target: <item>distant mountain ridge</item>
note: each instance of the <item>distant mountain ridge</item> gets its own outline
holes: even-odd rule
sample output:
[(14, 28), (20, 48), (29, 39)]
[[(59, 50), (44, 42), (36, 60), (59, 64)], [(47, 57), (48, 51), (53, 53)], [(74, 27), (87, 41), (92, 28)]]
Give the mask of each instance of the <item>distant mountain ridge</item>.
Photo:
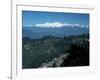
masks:
[(48, 28), (34, 27), (26, 27), (28, 26), (22, 28), (22, 33), (23, 37), (28, 37), (32, 39), (38, 39), (44, 37), (42, 36), (47, 36), (51, 35), (57, 37), (67, 36), (76, 35), (82, 34), (89, 33), (89, 28), (85, 27), (81, 27), (73, 26), (75, 27), (66, 26), (58, 28)]

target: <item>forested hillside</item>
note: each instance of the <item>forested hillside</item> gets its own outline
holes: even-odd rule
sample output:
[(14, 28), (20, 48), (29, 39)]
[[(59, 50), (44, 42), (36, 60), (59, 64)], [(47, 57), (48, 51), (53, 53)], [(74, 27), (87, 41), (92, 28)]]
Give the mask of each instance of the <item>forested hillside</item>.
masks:
[(23, 37), (22, 42), (22, 63), (23, 61), (22, 66), (24, 68), (32, 68), (49, 67), (59, 67), (76, 66), (88, 66), (89, 64), (89, 34), (82, 34), (84, 35), (72, 36), (57, 37), (51, 36), (45, 36), (39, 39), (32, 39), (25, 37)]

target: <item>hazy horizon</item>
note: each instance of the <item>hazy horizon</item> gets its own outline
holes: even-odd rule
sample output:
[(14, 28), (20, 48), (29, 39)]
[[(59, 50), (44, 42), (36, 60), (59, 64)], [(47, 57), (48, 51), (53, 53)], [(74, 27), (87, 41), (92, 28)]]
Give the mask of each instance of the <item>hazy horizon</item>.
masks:
[(35, 39), (35, 38), (37, 39), (42, 37), (51, 35), (57, 37), (55, 36), (59, 37), (64, 36), (77, 35), (87, 33), (89, 33), (89, 14), (77, 13), (57, 12), (51, 12), (35, 11), (22, 11), (22, 21), (23, 19), (22, 23), (23, 21), (22, 26), (23, 26), (22, 29), (22, 37), (27, 37)]

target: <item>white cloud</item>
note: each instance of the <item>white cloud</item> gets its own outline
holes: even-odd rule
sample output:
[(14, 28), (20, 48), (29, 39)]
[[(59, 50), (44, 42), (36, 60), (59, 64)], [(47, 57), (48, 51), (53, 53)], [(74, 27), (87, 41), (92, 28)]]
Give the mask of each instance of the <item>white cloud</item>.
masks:
[(75, 26), (80, 27), (87, 27), (87, 24), (86, 26), (82, 24), (83, 25), (79, 24), (70, 24), (66, 23), (54, 22), (50, 22), (52, 23), (45, 22), (47, 23), (39, 24), (35, 24), (36, 28), (37, 27), (50, 28), (58, 28), (67, 26), (70, 27), (77, 27)]
[(53, 28), (58, 27), (56, 28), (63, 27), (65, 25), (63, 23), (55, 22), (51, 22), (53, 23), (49, 23), (39, 24), (34, 25), (38, 27), (42, 27), (49, 28), (49, 27)]

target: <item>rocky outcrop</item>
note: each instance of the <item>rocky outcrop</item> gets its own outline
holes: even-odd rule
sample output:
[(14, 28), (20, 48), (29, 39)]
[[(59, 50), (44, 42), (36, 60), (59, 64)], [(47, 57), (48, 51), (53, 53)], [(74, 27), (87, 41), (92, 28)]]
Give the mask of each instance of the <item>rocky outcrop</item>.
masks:
[(45, 63), (42, 64), (41, 68), (54, 67), (60, 67), (64, 61), (65, 58), (66, 60), (69, 55), (69, 53), (65, 53), (67, 54), (62, 54), (60, 57), (54, 58), (51, 62)]
[(68, 67), (75, 66), (89, 66), (89, 44), (87, 41), (87, 44), (81, 45), (72, 45), (69, 51), (69, 53), (63, 54), (59, 56), (61, 57), (55, 58), (50, 62), (46, 63), (44, 63), (42, 64), (41, 68), (56, 67), (66, 67), (70, 66)]

